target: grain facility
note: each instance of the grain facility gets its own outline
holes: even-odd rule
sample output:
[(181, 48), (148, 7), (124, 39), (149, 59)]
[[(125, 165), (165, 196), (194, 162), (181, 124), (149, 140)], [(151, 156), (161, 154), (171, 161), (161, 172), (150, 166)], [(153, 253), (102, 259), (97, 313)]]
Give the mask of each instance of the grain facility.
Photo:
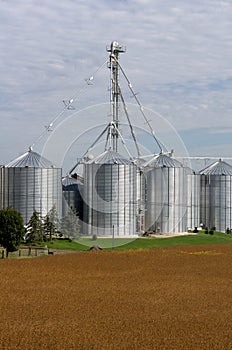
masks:
[(84, 206), (84, 219), (86, 230), (86, 234), (96, 234), (102, 236), (108, 235), (109, 230), (114, 229), (116, 236), (129, 236), (135, 234), (136, 230), (136, 167), (133, 162), (129, 160), (112, 150), (108, 150), (98, 156), (89, 162), (84, 164), (84, 200), (87, 205)]
[(145, 169), (147, 182), (146, 184), (148, 189), (147, 194), (145, 220), (146, 230), (157, 232), (185, 232), (187, 225), (187, 177), (186, 170), (180, 162), (164, 154), (157, 155), (147, 163), (145, 165)]
[(203, 222), (201, 221), (200, 216), (200, 175), (191, 169), (187, 169), (187, 226), (188, 228), (192, 228), (199, 227), (199, 224)]
[(61, 185), (62, 169), (54, 166), (54, 164), (37, 153), (30, 148), (27, 152), (14, 160), (1, 169), (2, 171), (2, 182), (1, 189), (2, 207), (12, 207), (21, 213), (25, 223), (28, 222), (34, 211), (38, 212), (44, 217), (52, 207), (55, 206), (58, 214), (61, 218), (62, 202), (62, 189)]
[(68, 210), (68, 208), (70, 208), (74, 210), (78, 216), (80, 220), (83, 220), (83, 179), (77, 176), (77, 173), (72, 176), (68, 175), (63, 178), (62, 181), (63, 200), (62, 209), (62, 216), (65, 216)]
[(200, 171), (201, 180), (200, 197), (200, 221), (206, 226), (210, 228), (215, 226), (219, 231), (226, 232), (227, 228), (231, 229), (232, 225), (232, 166), (225, 162), (220, 159), (216, 162)]
[[(113, 41), (107, 49), (109, 56), (107, 66), (110, 70), (110, 120), (101, 133), (82, 155), (78, 155), (78, 161), (69, 173), (62, 178), (62, 169), (30, 148), (27, 152), (6, 165), (0, 167), (0, 208), (11, 206), (20, 212), (26, 226), (34, 210), (38, 211), (43, 218), (55, 205), (59, 218), (64, 217), (70, 208), (74, 209), (80, 219), (81, 234), (107, 237), (113, 234), (117, 237), (128, 237), (140, 235), (145, 232), (164, 233), (182, 233), (199, 226), (213, 228), (223, 232), (232, 228), (232, 166), (220, 159), (216, 162), (198, 172), (185, 165), (174, 157), (173, 153), (164, 148), (162, 144), (158, 139), (126, 74), (119, 62), (119, 54), (126, 52), (124, 47)], [(138, 106), (145, 124), (158, 150), (149, 155), (141, 152), (133, 125), (133, 119), (129, 115), (119, 82), (119, 73), (125, 78), (131, 94)], [(120, 115), (123, 111), (126, 116), (134, 145), (135, 153), (131, 152), (124, 139), (120, 127)], [(103, 137), (105, 146), (101, 152), (90, 153)], [(71, 109), (73, 98), (68, 101), (63, 101), (66, 109)], [(82, 167), (82, 174), (77, 175), (74, 170), (80, 166)]]

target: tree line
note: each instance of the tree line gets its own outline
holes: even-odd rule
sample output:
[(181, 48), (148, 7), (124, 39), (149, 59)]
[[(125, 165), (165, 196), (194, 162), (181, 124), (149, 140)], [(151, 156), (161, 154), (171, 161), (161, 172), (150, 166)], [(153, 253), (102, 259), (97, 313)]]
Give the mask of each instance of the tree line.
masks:
[(53, 206), (46, 216), (42, 217), (40, 213), (35, 210), (26, 226), (24, 226), (23, 219), (19, 212), (12, 208), (5, 208), (0, 211), (0, 245), (6, 249), (6, 255), (7, 257), (9, 252), (16, 251), (23, 240), (26, 243), (42, 242), (50, 240), (50, 241), (55, 237), (65, 237), (71, 239), (79, 239), (79, 220), (76, 211), (70, 208), (65, 216), (60, 221), (55, 206)]

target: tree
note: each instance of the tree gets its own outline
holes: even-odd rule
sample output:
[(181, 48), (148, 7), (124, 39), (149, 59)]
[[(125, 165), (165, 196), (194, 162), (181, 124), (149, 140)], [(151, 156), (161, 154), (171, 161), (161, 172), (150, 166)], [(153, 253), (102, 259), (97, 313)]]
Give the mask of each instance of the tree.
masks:
[(71, 208), (70, 207), (67, 213), (63, 218), (61, 222), (61, 231), (62, 233), (70, 238), (79, 238), (79, 220), (77, 214), (75, 210)]
[(53, 206), (47, 214), (44, 219), (44, 230), (45, 234), (49, 235), (50, 241), (51, 241), (53, 236), (58, 232), (59, 232), (60, 224), (60, 222), (58, 216), (57, 211), (55, 206)]
[(4, 209), (0, 210), (0, 245), (2, 245), (6, 250), (6, 255), (8, 258), (8, 252), (12, 252), (17, 250), (22, 239), (25, 233), (24, 225), (23, 223), (23, 219), (20, 213), (17, 211), (9, 207)]
[(49, 236), (50, 242), (52, 239), (52, 233), (54, 230), (53, 226), (48, 215), (49, 214), (47, 214), (44, 219), (44, 221), (43, 226), (45, 235)]
[(46, 240), (46, 239), (43, 228), (43, 224), (39, 214), (37, 211), (34, 211), (29, 221), (27, 226), (26, 239), (27, 242), (31, 242), (38, 241), (42, 242), (42, 241)]

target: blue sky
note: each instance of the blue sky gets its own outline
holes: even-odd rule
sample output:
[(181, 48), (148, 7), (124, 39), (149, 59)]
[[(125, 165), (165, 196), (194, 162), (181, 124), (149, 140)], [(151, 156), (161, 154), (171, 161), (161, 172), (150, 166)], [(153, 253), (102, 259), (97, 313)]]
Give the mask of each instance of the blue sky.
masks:
[[(159, 115), (176, 130), (185, 144), (189, 155), (232, 157), (232, 143), (231, 139), (232, 125), (231, 119), (232, 113), (232, 2), (221, 0), (174, 0), (126, 0), (122, 1), (94, 0), (37, 1), (33, 0), (0, 0), (0, 132), (1, 144), (0, 163), (5, 164), (25, 151), (34, 142), (44, 129), (64, 108), (62, 101), (75, 96), (74, 106), (77, 112), (85, 108), (106, 103), (109, 99), (109, 71), (105, 66), (94, 78), (94, 84), (87, 86), (85, 79), (89, 78), (107, 59), (106, 45), (116, 40), (127, 48), (126, 53), (120, 56), (120, 61), (143, 105)], [(99, 115), (91, 116), (91, 122), (86, 123), (86, 127), (98, 125), (107, 121), (107, 111)], [(48, 137), (60, 127), (73, 111), (66, 111), (57, 121)], [(161, 140), (169, 146), (168, 137), (157, 126), (153, 119), (153, 126), (158, 136), (167, 137)], [(77, 121), (85, 131), (86, 115)], [(45, 139), (41, 139), (39, 144), (35, 145), (35, 150), (41, 151)], [(129, 103), (133, 102), (124, 85), (125, 95)], [(174, 143), (170, 148), (176, 148)]]

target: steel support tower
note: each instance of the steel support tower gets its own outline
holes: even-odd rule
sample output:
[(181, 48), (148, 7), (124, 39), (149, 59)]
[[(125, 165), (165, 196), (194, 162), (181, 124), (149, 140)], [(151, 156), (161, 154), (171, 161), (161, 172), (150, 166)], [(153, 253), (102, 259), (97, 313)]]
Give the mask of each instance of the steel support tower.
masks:
[(119, 57), (119, 53), (124, 53), (126, 48), (122, 46), (117, 43), (119, 42), (113, 41), (109, 47), (107, 47), (107, 51), (110, 52), (110, 58), (109, 67), (111, 70), (111, 94), (112, 116), (113, 120), (112, 118), (113, 123), (116, 127), (112, 129), (112, 142), (113, 150), (117, 152), (118, 150), (118, 142), (119, 112), (119, 66), (118, 61)]

